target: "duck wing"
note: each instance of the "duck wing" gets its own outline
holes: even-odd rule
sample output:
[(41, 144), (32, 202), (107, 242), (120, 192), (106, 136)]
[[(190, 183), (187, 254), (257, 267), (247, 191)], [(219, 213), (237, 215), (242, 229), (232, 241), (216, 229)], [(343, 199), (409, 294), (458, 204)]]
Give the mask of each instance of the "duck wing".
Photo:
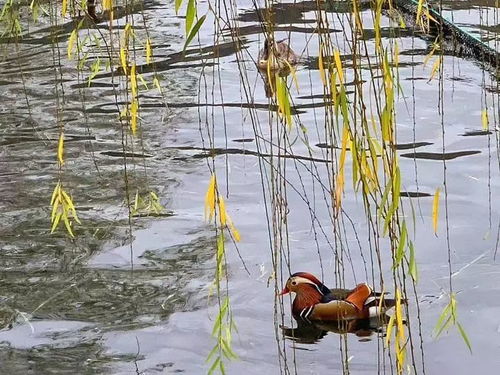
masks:
[(359, 311), (355, 305), (349, 302), (342, 300), (334, 300), (327, 303), (322, 303), (316, 304), (309, 314), (304, 318), (309, 320), (332, 321), (344, 320), (357, 319), (361, 317), (362, 313), (363, 312)]

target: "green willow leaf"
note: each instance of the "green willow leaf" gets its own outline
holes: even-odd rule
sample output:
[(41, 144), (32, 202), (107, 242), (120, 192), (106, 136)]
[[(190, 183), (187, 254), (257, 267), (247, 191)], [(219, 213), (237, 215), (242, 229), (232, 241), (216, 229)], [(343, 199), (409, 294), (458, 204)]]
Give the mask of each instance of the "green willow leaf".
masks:
[(189, 0), (187, 7), (186, 14), (186, 22), (185, 26), (186, 30), (186, 35), (191, 35), (190, 32), (192, 30), (192, 26), (195, 18), (196, 18), (196, 1), (194, 0)]
[(180, 8), (180, 7), (182, 4), (182, 0), (175, 0), (175, 11), (177, 15), (178, 13), (178, 12)]
[(472, 353), (472, 348), (470, 340), (469, 340), (468, 336), (462, 326), (458, 321), (457, 323), (457, 327), (462, 337), (470, 352)]
[(186, 42), (183, 49), (183, 53), (185, 53), (186, 49), (194, 37), (195, 37), (203, 23), (205, 21), (206, 15), (203, 15), (196, 23), (192, 29), (191, 30), (186, 40)]
[(221, 358), (219, 357), (217, 357), (214, 361), (212, 365), (208, 371), (208, 375), (210, 375), (214, 373), (216, 369), (219, 365), (221, 362)]
[(397, 268), (400, 264), (404, 256), (404, 251), (406, 243), (407, 233), (406, 223), (407, 222), (403, 221), (401, 233), (398, 246), (395, 257), (394, 265), (393, 268)]
[(417, 282), (418, 280), (418, 272), (417, 263), (415, 257), (415, 252), (413, 243), (410, 240), (409, 247), (410, 252), (409, 267), (409, 272), (414, 281)]

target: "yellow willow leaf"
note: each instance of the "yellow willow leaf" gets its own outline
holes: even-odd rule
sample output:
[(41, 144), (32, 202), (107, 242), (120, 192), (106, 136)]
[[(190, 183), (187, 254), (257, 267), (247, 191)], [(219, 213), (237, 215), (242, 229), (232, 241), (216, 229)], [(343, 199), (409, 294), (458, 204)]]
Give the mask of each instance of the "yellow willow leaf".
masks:
[(74, 210), (72, 212), (73, 218), (78, 224), (82, 224), (81, 223), (76, 213), (76, 210)]
[(102, 3), (103, 9), (106, 10), (111, 10), (113, 6), (113, 0), (103, 0)]
[(418, 25), (421, 21), (422, 11), (423, 4), (425, 0), (418, 0), (417, 12), (416, 17), (416, 21)]
[(149, 89), (147, 82), (146, 82), (141, 74), (137, 74), (137, 76), (141, 82), (144, 88), (147, 90)]
[(337, 71), (339, 76), (340, 83), (343, 83), (344, 81), (344, 77), (342, 67), (342, 63), (340, 58), (340, 54), (339, 50), (335, 50), (334, 53), (334, 58), (336, 66)]
[(276, 73), (276, 96), (278, 104), (279, 113), (284, 120), (289, 130), (291, 129), (292, 124), (292, 120), (290, 104), (288, 91), (285, 78), (280, 77)]
[(431, 75), (428, 81), (428, 82), (432, 81), (432, 80), (438, 71), (440, 67), (442, 59), (442, 56), (439, 56), (434, 63), (432, 68)]
[(331, 98), (334, 106), (336, 106), (337, 100), (337, 89), (336, 85), (337, 81), (337, 76), (336, 72), (332, 70), (331, 74), (330, 75), (330, 88)]
[(397, 42), (395, 44), (394, 61), (396, 68), (399, 66), (399, 46)]
[(428, 22), (431, 21), (435, 22), (433, 23), (438, 23), (436, 19), (433, 17), (431, 15), (428, 8), (426, 10), (426, 17), (428, 18)]
[(296, 71), (294, 67), (286, 60), (284, 60), (284, 62), (287, 66), (290, 71), (290, 75), (292, 76), (292, 79), (295, 85), (297, 92), (299, 92), (299, 88), (298, 81), (296, 75)]
[(399, 27), (402, 29), (406, 29), (407, 27), (407, 26), (404, 19), (401, 15), (400, 13), (399, 16)]
[(157, 89), (160, 93), (162, 93), (162, 89), (161, 88), (160, 83), (157, 77), (154, 77), (153, 82), (153, 84)]
[(125, 108), (120, 112), (119, 117), (121, 119), (126, 119), (128, 116), (128, 108)]
[(225, 202), (222, 196), (219, 195), (218, 198), (218, 203), (220, 219), (220, 223), (222, 227), (226, 226), (227, 222), (227, 214), (225, 206)]
[(129, 42), (130, 36), (135, 36), (133, 27), (132, 26), (130, 23), (128, 23), (125, 25), (124, 32), (124, 40), (125, 44)]
[(146, 53), (146, 64), (150, 64), (151, 62), (152, 52), (152, 48), (150, 39), (148, 38), (146, 41), (145, 51)]
[(483, 109), (481, 114), (482, 126), (483, 130), (486, 131), (488, 130), (489, 124), (488, 112), (487, 109)]
[(62, 213), (58, 213), (55, 217), (56, 218), (52, 221), (51, 232), (52, 233), (54, 232), (58, 225), (62, 216)]
[(404, 329), (403, 318), (402, 306), (401, 299), (401, 293), (398, 287), (396, 290), (396, 306), (395, 310), (396, 328), (397, 328), (396, 335), (395, 346), (397, 362), (398, 373), (402, 373), (402, 371), (405, 361), (405, 341), (406, 341)]
[(60, 165), (63, 165), (64, 163), (63, 154), (64, 156), (64, 132), (61, 132), (60, 135), (58, 143), (58, 147), (57, 158)]
[(386, 339), (385, 341), (386, 347), (389, 347), (392, 333), (393, 328), (395, 321), (395, 314), (394, 314), (392, 315), (391, 315), (390, 319), (387, 325), (386, 335)]
[(324, 87), (325, 86), (327, 85), (326, 80), (324, 64), (323, 59), (323, 47), (322, 49), (323, 44), (321, 42), (320, 47), (318, 63), (318, 66), (320, 74), (320, 77)]
[(134, 136), (137, 130), (138, 110), (138, 102), (135, 98), (133, 100), (130, 107), (130, 123), (131, 131)]
[(208, 188), (205, 197), (205, 220), (210, 221), (215, 211), (215, 188), (216, 184), (215, 175), (212, 175), (210, 179)]
[(405, 339), (404, 331), (403, 316), (401, 298), (401, 293), (398, 287), (396, 290), (396, 297), (395, 295), (396, 303), (396, 307), (395, 311), (397, 332), (397, 336), (400, 343), (404, 343)]
[(136, 64), (134, 63), (131, 68), (130, 73), (130, 80), (132, 96), (134, 99), (137, 98), (137, 83), (136, 68)]
[(235, 227), (232, 221), (228, 217), (228, 220), (229, 228), (232, 234), (234, 239), (236, 242), (240, 242), (241, 241), (241, 237), (238, 230)]
[(426, 67), (429, 60), (431, 59), (435, 52), (438, 46), (437, 41), (437, 40), (433, 43), (434, 45), (432, 49), (428, 55), (427, 54), (423, 62), (423, 66)]
[(137, 211), (138, 210), (139, 202), (139, 191), (137, 190), (135, 195), (134, 204), (134, 211)]
[(68, 41), (67, 52), (68, 59), (72, 59), (74, 45), (77, 39), (77, 31), (76, 29), (72, 31), (70, 37)]
[(341, 150), (340, 163), (339, 169), (343, 169), (344, 167), (346, 156), (347, 149), (347, 145), (351, 143), (349, 131), (346, 125), (343, 128), (342, 141)]
[(64, 18), (67, 12), (67, 6), (68, 4), (67, 0), (62, 0), (62, 8), (61, 13)]
[(127, 66), (128, 66), (127, 61), (127, 51), (124, 47), (120, 48), (120, 59), (121, 65), (125, 75), (129, 74), (128, 73)]
[(102, 4), (103, 10), (109, 11), (109, 17), (111, 22), (112, 22), (114, 18), (114, 14), (113, 10), (114, 0), (103, 0)]
[(60, 202), (59, 200), (55, 200), (55, 202), (53, 204), (51, 215), (51, 221), (53, 222), (56, 215), (57, 214)]
[(53, 205), (55, 201), (59, 194), (60, 184), (60, 182), (59, 181), (56, 185), (52, 194), (50, 205)]
[(439, 204), (440, 188), (437, 188), (434, 197), (433, 202), (432, 213), (433, 229), (435, 234), (437, 234), (438, 224), (439, 208)]
[(63, 213), (62, 217), (63, 219), (63, 221), (67, 230), (67, 231), (72, 238), (74, 238), (74, 236), (69, 219), (66, 214)]
[(343, 192), (344, 184), (345, 182), (344, 171), (342, 170), (341, 169), (337, 175), (335, 185), (336, 183), (335, 190), (335, 207), (337, 211), (339, 210), (341, 205)]
[(363, 26), (362, 22), (358, 5), (356, 1), (353, 1), (352, 3), (353, 9), (352, 13), (354, 14), (355, 19), (356, 31), (361, 31), (363, 30)]
[(63, 198), (64, 202), (65, 202), (69, 209), (74, 211), (75, 209), (75, 208), (72, 201), (71, 197), (63, 190), (61, 190), (61, 194)]

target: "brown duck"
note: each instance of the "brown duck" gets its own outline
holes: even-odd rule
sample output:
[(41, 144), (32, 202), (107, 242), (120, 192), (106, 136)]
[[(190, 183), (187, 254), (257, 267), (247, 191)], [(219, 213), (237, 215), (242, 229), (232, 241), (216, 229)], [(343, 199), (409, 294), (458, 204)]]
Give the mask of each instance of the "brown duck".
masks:
[(263, 49), (259, 53), (257, 64), (259, 69), (266, 72), (269, 68), (272, 73), (278, 72), (281, 75), (285, 75), (290, 73), (290, 67), (295, 66), (298, 62), (298, 57), (285, 41), (286, 39), (276, 42), (271, 38), (266, 38)]

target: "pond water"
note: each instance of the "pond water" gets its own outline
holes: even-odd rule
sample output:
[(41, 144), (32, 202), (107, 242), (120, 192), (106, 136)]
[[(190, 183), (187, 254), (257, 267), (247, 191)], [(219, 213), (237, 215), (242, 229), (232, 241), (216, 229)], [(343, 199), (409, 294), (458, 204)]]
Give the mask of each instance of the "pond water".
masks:
[[(209, 369), (205, 359), (214, 344), (211, 332), (217, 309), (214, 298), (209, 296), (215, 269), (215, 240), (213, 227), (204, 221), (204, 196), (214, 164), (230, 215), (243, 238), (237, 247), (227, 242), (228, 289), (235, 324), (233, 347), (240, 359), (226, 363), (228, 373), (261, 374), (295, 373), (306, 374), (343, 373), (346, 357), (350, 374), (393, 373), (381, 334), (363, 337), (330, 333), (312, 343), (284, 339), (277, 325), (294, 326), (288, 297), (284, 299), (284, 320), (275, 319), (275, 282), (267, 283), (274, 270), (266, 206), (271, 200), (269, 158), (260, 158), (251, 151), (269, 152), (274, 125), (269, 123), (269, 102), (254, 62), (264, 39), (252, 1), (238, 1), (240, 46), (232, 42), (227, 29), (213, 36), (213, 18), (208, 18), (198, 38), (183, 57), (184, 20), (173, 12), (173, 2), (144, 1), (144, 11), (164, 95), (151, 85), (152, 71), (139, 68), (150, 87), (141, 89), (141, 140), (126, 138), (127, 150), (149, 157), (127, 157), (128, 191), (156, 191), (167, 211), (162, 217), (128, 217), (121, 128), (116, 106), (127, 99), (121, 94), (114, 96), (124, 83), (106, 73), (99, 73), (88, 88), (85, 75), (78, 75), (75, 61), (66, 61), (66, 44), (73, 26), (68, 18), (57, 31), (45, 15), (20, 39), (0, 38), (0, 223), (0, 374), (94, 374), (172, 373), (203, 374)], [(412, 224), (419, 274), (416, 295), (408, 295), (410, 316), (416, 317), (418, 300), (420, 318), (408, 322), (414, 337), (414, 359), (418, 373), (437, 374), (493, 373), (500, 365), (500, 267), (495, 257), (500, 229), (498, 127), (499, 107), (497, 82), (474, 60), (445, 55), (441, 93), (439, 79), (430, 80), (432, 64), (423, 65), (431, 42), (402, 29), (393, 34), (386, 32), (384, 40), (397, 37), (401, 52), (399, 75), (402, 91), (397, 100), (397, 132), (406, 212)], [(328, 163), (310, 161), (326, 159), (323, 92), (318, 66), (315, 1), (296, 1), (275, 6), (276, 38), (289, 38), (291, 47), (302, 56), (296, 74), (299, 90), (291, 89), (294, 108), (307, 132), (309, 148), (295, 126), (289, 136), (296, 139), (289, 151), (306, 159), (287, 159), (280, 164), (287, 179), (287, 236), (290, 270), (283, 268), (284, 282), (288, 272), (309, 271), (323, 278), (328, 286), (341, 283), (334, 274), (336, 245), (343, 246), (345, 254), (345, 285), (392, 278), (391, 253), (382, 251), (382, 273), (373, 264), (362, 197), (352, 189), (350, 162), (346, 172), (346, 188), (343, 202), (346, 218), (341, 242), (332, 235), (329, 200), (320, 181), (328, 181)], [(66, 149), (63, 182), (72, 194), (82, 223), (76, 227), (77, 239), (69, 240), (62, 230), (50, 235), (50, 197), (58, 177), (56, 154), (60, 120), (65, 124)], [(457, 23), (494, 45), (498, 43), (498, 12), (495, 1), (444, 1)], [(452, 263), (452, 280), (458, 303), (458, 317), (471, 341), (472, 354), (455, 328), (435, 339), (432, 331), (446, 303), (449, 280), (448, 253)], [(329, 27), (347, 67), (352, 59), (342, 29), (348, 13), (330, 11)], [(447, 216), (442, 196), (437, 237), (432, 228), (432, 196), (446, 178)], [(373, 50), (374, 42), (370, 10), (362, 12), (368, 48)], [(482, 132), (481, 111), (487, 102), (491, 132)], [(145, 35), (140, 12), (131, 14), (139, 39)], [(210, 159), (202, 149), (210, 147), (234, 150)], [(55, 30), (59, 36), (59, 51), (51, 42)], [(108, 23), (102, 22), (97, 28), (106, 36)], [(199, 14), (206, 12), (207, 2), (199, 1)], [(54, 73), (61, 54), (61, 73)], [(352, 81), (352, 72), (346, 70), (346, 82)], [(441, 99), (444, 110), (442, 116), (437, 109)], [(367, 67), (364, 86), (371, 78)], [(125, 18), (118, 18), (118, 25), (124, 26)], [(242, 76), (249, 86), (243, 90)]]

